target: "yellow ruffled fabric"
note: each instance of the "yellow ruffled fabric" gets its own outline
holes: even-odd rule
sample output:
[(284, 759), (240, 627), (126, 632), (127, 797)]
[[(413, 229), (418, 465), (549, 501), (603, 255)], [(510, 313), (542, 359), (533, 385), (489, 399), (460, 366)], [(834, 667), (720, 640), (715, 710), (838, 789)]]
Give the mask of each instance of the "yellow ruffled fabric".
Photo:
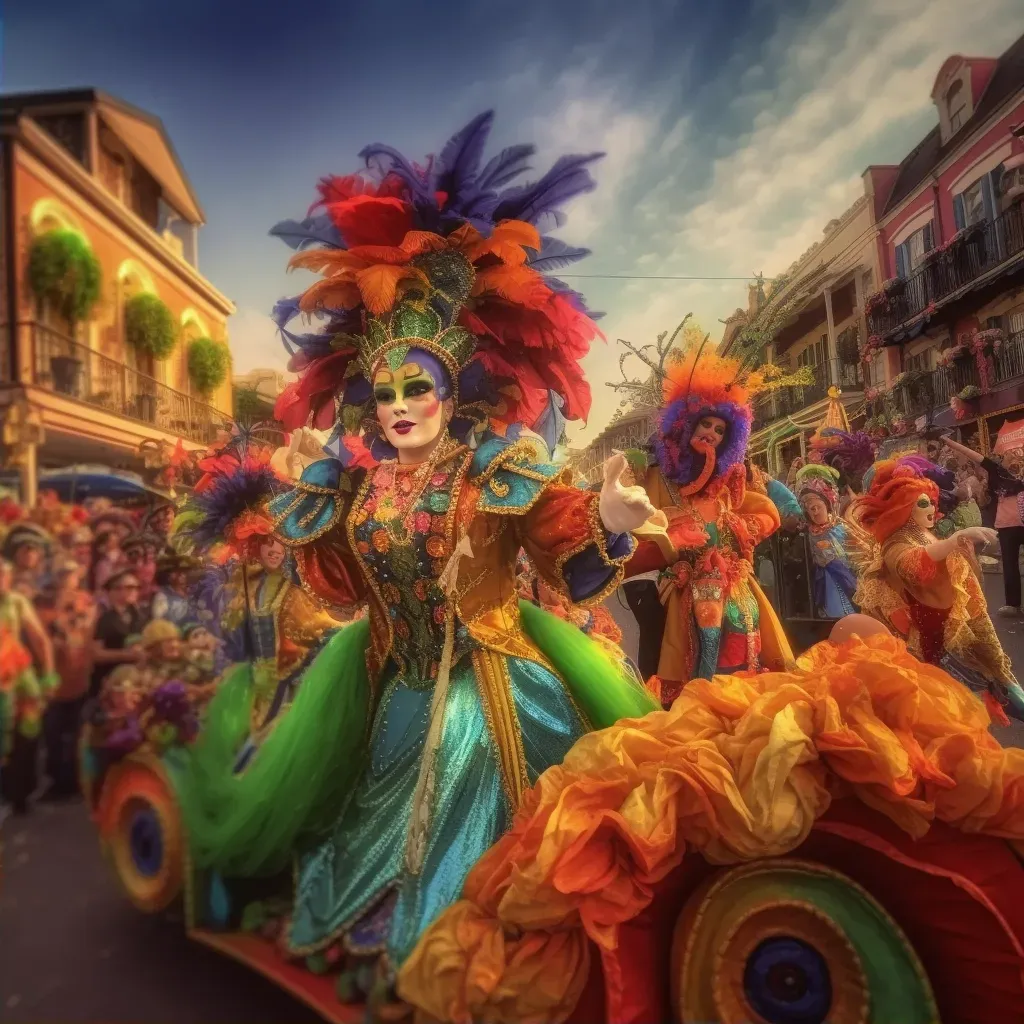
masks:
[(900, 640), (884, 635), (841, 645), (820, 644), (798, 659), (794, 671), (691, 681), (671, 708), (586, 736), (529, 791), (510, 831), (477, 863), (466, 882), (463, 900), (448, 909), (429, 929), (400, 973), (399, 993), (417, 1009), (417, 1021), (562, 1022), (571, 1014), (588, 976), (587, 938), (599, 948), (611, 997), (607, 1015), (615, 1020), (618, 927), (649, 905), (653, 887), (693, 849), (714, 863), (733, 863), (787, 854), (800, 845), (834, 797), (853, 794), (915, 836), (924, 835), (933, 820), (1014, 840), (1024, 839), (1024, 750), (1002, 747), (988, 734), (989, 716), (980, 700), (940, 670), (915, 660)]

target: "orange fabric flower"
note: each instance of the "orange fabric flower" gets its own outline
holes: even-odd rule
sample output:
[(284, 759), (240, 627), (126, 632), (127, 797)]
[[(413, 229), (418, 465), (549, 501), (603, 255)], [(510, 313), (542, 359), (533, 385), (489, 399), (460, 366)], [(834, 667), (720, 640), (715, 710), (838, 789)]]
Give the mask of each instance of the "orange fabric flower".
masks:
[(377, 530), (372, 534), (371, 541), (374, 549), (381, 553), (386, 553), (390, 547), (390, 538), (385, 530)]
[(443, 558), (446, 552), (446, 547), (444, 537), (433, 535), (426, 540), (426, 550), (429, 556), (433, 559), (438, 559)]
[[(912, 836), (922, 836), (936, 819), (966, 831), (1024, 840), (1024, 750), (1002, 747), (988, 732), (989, 718), (981, 701), (939, 669), (917, 661), (897, 639), (884, 634), (842, 645), (819, 644), (798, 660), (794, 671), (691, 681), (669, 709), (587, 735), (527, 793), (511, 829), (481, 858), (466, 880), (463, 901), (448, 909), (430, 928), (400, 974), (401, 996), (424, 1012), (467, 1007), (488, 1021), (563, 1021), (572, 1010), (557, 993), (575, 990), (586, 979), (586, 962), (555, 958), (548, 947), (552, 934), (586, 936), (599, 947), (608, 993), (608, 1019), (618, 1019), (621, 979), (617, 954), (619, 925), (636, 917), (651, 901), (653, 886), (679, 865), (689, 848), (715, 863), (732, 863), (788, 854), (805, 840), (838, 787), (884, 814)], [(489, 991), (507, 993), (504, 1001), (471, 1002), (479, 988), (471, 981), (486, 957)], [(470, 921), (477, 945), (466, 939)], [(514, 955), (507, 936), (517, 936)]]

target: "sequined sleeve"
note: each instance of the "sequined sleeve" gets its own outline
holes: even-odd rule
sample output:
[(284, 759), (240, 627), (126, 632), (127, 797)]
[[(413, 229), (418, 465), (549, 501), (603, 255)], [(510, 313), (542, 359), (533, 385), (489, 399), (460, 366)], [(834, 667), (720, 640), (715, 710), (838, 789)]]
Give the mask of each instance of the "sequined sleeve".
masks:
[(521, 526), (521, 539), (523, 546), (543, 578), (566, 592), (578, 604), (598, 604), (622, 582), (625, 564), (635, 549), (635, 542), (629, 534), (610, 534), (601, 524), (598, 508), (599, 495), (562, 483), (552, 483), (545, 488), (523, 518)]
[(885, 561), (906, 585), (916, 588), (926, 587), (935, 580), (938, 572), (938, 563), (928, 556), (923, 546), (902, 544), (893, 546), (885, 552)]
[(282, 606), (278, 623), (278, 673), (283, 677), (292, 672), (317, 646), (328, 632), (341, 626), (323, 607), (319, 602), (297, 587), (291, 587)]
[(274, 522), (275, 536), (292, 552), (302, 586), (331, 606), (351, 607), (365, 600), (365, 585), (349, 547), (345, 529), (346, 517), (351, 505), (355, 484), (335, 459), (324, 459), (309, 465), (293, 489), (273, 499), (268, 506)]

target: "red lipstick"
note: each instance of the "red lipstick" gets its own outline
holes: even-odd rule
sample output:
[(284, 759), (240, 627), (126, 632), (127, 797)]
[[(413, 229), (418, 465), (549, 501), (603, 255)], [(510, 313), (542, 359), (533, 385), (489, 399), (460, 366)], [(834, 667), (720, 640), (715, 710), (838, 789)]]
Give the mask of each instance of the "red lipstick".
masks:
[(402, 435), (406, 434), (414, 428), (415, 424), (409, 421), (403, 420), (395, 424), (392, 429), (396, 432)]

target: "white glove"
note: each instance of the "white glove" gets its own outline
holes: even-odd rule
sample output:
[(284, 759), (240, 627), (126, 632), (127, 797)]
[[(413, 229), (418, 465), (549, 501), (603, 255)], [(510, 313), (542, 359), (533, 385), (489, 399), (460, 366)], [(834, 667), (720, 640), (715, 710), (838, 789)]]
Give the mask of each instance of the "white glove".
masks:
[(627, 464), (623, 454), (615, 454), (606, 463), (604, 469), (604, 480), (599, 500), (599, 512), (602, 523), (608, 532), (614, 534), (629, 533), (643, 525), (656, 511), (650, 501), (645, 490), (639, 486), (624, 487), (620, 481)]

